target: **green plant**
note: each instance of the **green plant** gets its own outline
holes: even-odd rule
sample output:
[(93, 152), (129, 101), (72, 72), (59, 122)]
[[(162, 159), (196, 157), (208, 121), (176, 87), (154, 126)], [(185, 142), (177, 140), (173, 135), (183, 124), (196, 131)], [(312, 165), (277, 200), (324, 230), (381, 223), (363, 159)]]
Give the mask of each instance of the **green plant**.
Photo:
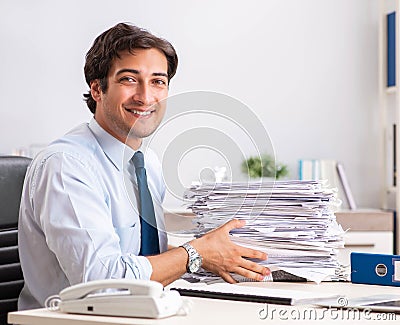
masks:
[(275, 163), (275, 159), (271, 156), (267, 154), (263, 154), (265, 155), (251, 157), (242, 163), (242, 171), (247, 174), (252, 178), (269, 177), (274, 177), (277, 179), (284, 177), (288, 175), (288, 168), (286, 165), (279, 163)]

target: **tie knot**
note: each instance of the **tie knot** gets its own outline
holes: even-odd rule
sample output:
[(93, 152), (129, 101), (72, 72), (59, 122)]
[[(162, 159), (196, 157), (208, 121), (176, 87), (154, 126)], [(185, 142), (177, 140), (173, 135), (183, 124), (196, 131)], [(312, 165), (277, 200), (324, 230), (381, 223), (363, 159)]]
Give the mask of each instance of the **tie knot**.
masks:
[(140, 151), (138, 151), (133, 155), (132, 160), (132, 161), (136, 169), (140, 168), (144, 168), (144, 156), (142, 152)]

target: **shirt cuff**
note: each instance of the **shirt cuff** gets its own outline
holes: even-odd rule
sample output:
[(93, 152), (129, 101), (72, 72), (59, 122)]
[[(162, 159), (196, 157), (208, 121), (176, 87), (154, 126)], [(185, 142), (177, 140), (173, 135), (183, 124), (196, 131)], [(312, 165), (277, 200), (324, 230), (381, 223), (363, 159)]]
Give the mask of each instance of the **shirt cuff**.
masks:
[(150, 262), (146, 257), (142, 256), (124, 256), (123, 259), (127, 266), (126, 271), (125, 278), (132, 279), (137, 279), (150, 280), (151, 275), (153, 271), (152, 266)]

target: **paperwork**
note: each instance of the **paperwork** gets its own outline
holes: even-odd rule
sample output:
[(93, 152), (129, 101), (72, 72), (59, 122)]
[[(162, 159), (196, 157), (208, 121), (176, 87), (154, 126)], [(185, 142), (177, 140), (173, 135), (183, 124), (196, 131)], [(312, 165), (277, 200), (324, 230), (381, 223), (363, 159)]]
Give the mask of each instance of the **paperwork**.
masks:
[[(337, 198), (335, 189), (328, 188), (324, 185), (324, 181), (306, 181), (290, 180), (286, 181), (267, 182), (263, 181), (248, 183), (205, 183), (192, 185), (184, 194), (185, 200), (191, 200), (190, 208), (196, 215), (193, 221), (197, 224), (195, 236), (201, 236), (208, 231), (221, 225), (233, 218), (246, 220), (246, 224), (243, 228), (232, 230), (231, 235), (231, 240), (239, 245), (252, 248), (266, 252), (268, 256), (267, 261), (257, 261), (273, 270), (282, 270), (292, 274), (318, 283), (325, 280), (339, 280), (344, 279), (342, 266), (338, 263), (337, 258), (338, 249), (344, 247), (343, 237), (344, 233), (342, 228), (336, 221), (336, 217), (334, 213), (341, 203)], [(210, 281), (218, 280), (215, 275), (204, 271), (195, 275), (199, 280)], [(265, 281), (270, 281), (271, 277), (266, 277)]]

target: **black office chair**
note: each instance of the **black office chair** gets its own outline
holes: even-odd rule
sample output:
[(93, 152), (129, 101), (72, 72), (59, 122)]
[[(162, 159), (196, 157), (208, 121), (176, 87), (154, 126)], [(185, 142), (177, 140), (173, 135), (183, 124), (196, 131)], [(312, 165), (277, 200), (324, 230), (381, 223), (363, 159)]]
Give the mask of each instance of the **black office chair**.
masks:
[(16, 156), (0, 156), (0, 325), (7, 324), (7, 313), (11, 311), (16, 311), (18, 298), (24, 283), (19, 259), (17, 238), (18, 232), (17, 228), (21, 195), (23, 183), (27, 168), (31, 161), (31, 158)]

